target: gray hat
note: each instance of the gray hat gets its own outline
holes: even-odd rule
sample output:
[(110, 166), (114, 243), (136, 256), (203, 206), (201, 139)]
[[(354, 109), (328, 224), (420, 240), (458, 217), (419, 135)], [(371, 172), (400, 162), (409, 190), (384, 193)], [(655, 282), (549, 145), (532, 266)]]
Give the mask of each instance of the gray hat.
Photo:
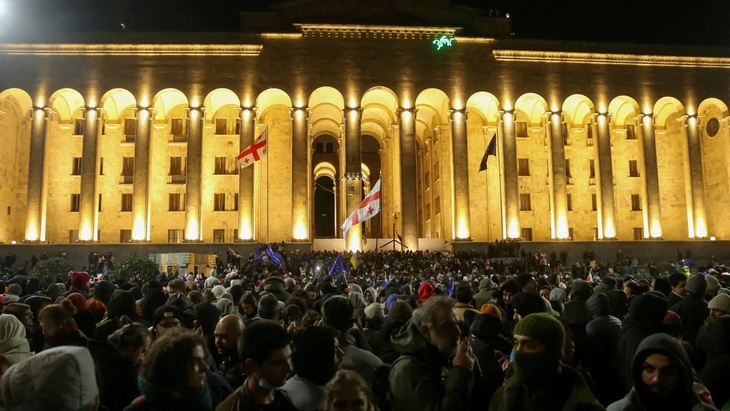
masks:
[(724, 294), (718, 294), (709, 302), (708, 307), (710, 309), (717, 309), (726, 313), (730, 312), (730, 295)]
[(482, 290), (490, 291), (494, 288), (494, 284), (491, 279), (487, 278), (485, 278), (480, 281), (479, 285), (479, 289)]
[(707, 283), (707, 287), (706, 291), (717, 291), (721, 288), (720, 285), (719, 281), (712, 275), (707, 275), (706, 274), (705, 279)]
[(706, 291), (707, 287), (707, 282), (702, 274), (695, 274), (689, 278), (687, 282), (686, 287), (687, 292), (693, 294), (704, 295)]
[(276, 297), (272, 294), (268, 294), (260, 298), (258, 306), (258, 317), (265, 319), (276, 321), (279, 307), (279, 302)]
[(11, 284), (8, 288), (7, 294), (15, 295), (16, 296), (20, 296), (22, 292), (22, 289), (20, 285), (16, 284)]

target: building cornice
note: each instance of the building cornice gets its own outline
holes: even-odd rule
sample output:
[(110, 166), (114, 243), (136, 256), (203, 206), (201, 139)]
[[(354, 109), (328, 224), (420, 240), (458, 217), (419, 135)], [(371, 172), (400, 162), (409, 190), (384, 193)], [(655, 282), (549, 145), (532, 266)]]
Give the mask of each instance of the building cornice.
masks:
[(677, 67), (722, 68), (730, 68), (730, 57), (706, 57), (684, 56), (656, 55), (623, 54), (603, 53), (567, 52), (541, 51), (499, 50), (493, 50), (493, 55), (497, 61), (511, 61), (553, 63), (572, 63), (585, 64), (654, 66)]
[(230, 56), (259, 56), (263, 45), (229, 44), (35, 44), (5, 43), (0, 45), (0, 54), (9, 55), (79, 55), (102, 56), (110, 55), (115, 56)]
[(452, 36), (463, 28), (459, 27), (434, 27), (412, 26), (390, 26), (368, 25), (348, 25), (326, 24), (294, 24), (295, 27), (301, 31), (304, 37), (322, 37), (347, 38), (417, 39), (433, 38), (445, 35)]

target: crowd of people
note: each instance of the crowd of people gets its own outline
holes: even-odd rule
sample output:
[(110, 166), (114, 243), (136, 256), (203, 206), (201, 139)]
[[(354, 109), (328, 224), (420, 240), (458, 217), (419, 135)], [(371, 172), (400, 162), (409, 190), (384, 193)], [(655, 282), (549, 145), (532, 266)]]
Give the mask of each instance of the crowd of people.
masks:
[[(79, 270), (59, 277), (57, 283), (43, 284), (19, 270), (7, 269), (0, 282), (0, 410), (170, 410), (363, 411), (672, 410), (730, 410), (730, 391), (725, 388), (730, 372), (730, 273), (725, 265), (678, 265), (673, 271), (643, 277), (615, 269), (615, 265), (590, 263), (568, 268), (564, 256), (531, 253), (514, 248), (514, 256), (494, 258), (475, 252), (399, 252), (346, 254), (312, 251), (286, 253), (276, 245), (263, 247), (247, 258), (230, 249), (227, 258), (207, 273), (173, 276), (164, 272), (145, 284), (135, 284)], [(344, 270), (334, 270), (338, 256)]]

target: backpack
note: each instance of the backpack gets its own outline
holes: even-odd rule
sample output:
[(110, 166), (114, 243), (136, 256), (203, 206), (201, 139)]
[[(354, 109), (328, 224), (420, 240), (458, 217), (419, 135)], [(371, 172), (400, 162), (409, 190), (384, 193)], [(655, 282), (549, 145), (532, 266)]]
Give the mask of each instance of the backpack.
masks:
[(373, 400), (380, 411), (392, 411), (393, 407), (392, 405), (393, 399), (390, 388), (389, 375), (392, 368), (398, 361), (407, 358), (415, 359), (415, 357), (405, 355), (401, 355), (391, 364), (384, 364), (375, 368), (373, 374), (371, 383), (373, 396)]

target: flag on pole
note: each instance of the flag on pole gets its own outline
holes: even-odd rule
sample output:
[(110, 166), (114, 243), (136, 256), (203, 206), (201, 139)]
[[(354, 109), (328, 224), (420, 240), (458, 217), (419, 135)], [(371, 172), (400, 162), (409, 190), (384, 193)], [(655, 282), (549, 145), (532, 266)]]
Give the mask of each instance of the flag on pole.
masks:
[(487, 164), (488, 156), (491, 155), (496, 157), (496, 133), (495, 133), (487, 147), (483, 157), (480, 164), (479, 172), (487, 170)]
[(357, 269), (359, 265), (359, 262), (356, 254), (354, 253), (353, 253), (350, 259), (350, 263), (351, 263), (353, 269)]
[(238, 155), (237, 158), (241, 167), (244, 168), (249, 166), (265, 157), (267, 152), (268, 126), (255, 141)]
[(347, 237), (347, 232), (351, 227), (367, 220), (375, 216), (380, 210), (380, 196), (381, 182), (379, 179), (378, 181), (358, 207), (347, 219), (341, 227), (344, 237)]
[(329, 271), (329, 275), (332, 276), (336, 276), (340, 274), (345, 271), (345, 268), (342, 260), (342, 256), (340, 252), (336, 258), (336, 259), (331, 268)]
[(269, 257), (274, 263), (279, 264), (283, 263), (284, 260), (282, 256), (271, 248), (270, 244), (266, 250)]

